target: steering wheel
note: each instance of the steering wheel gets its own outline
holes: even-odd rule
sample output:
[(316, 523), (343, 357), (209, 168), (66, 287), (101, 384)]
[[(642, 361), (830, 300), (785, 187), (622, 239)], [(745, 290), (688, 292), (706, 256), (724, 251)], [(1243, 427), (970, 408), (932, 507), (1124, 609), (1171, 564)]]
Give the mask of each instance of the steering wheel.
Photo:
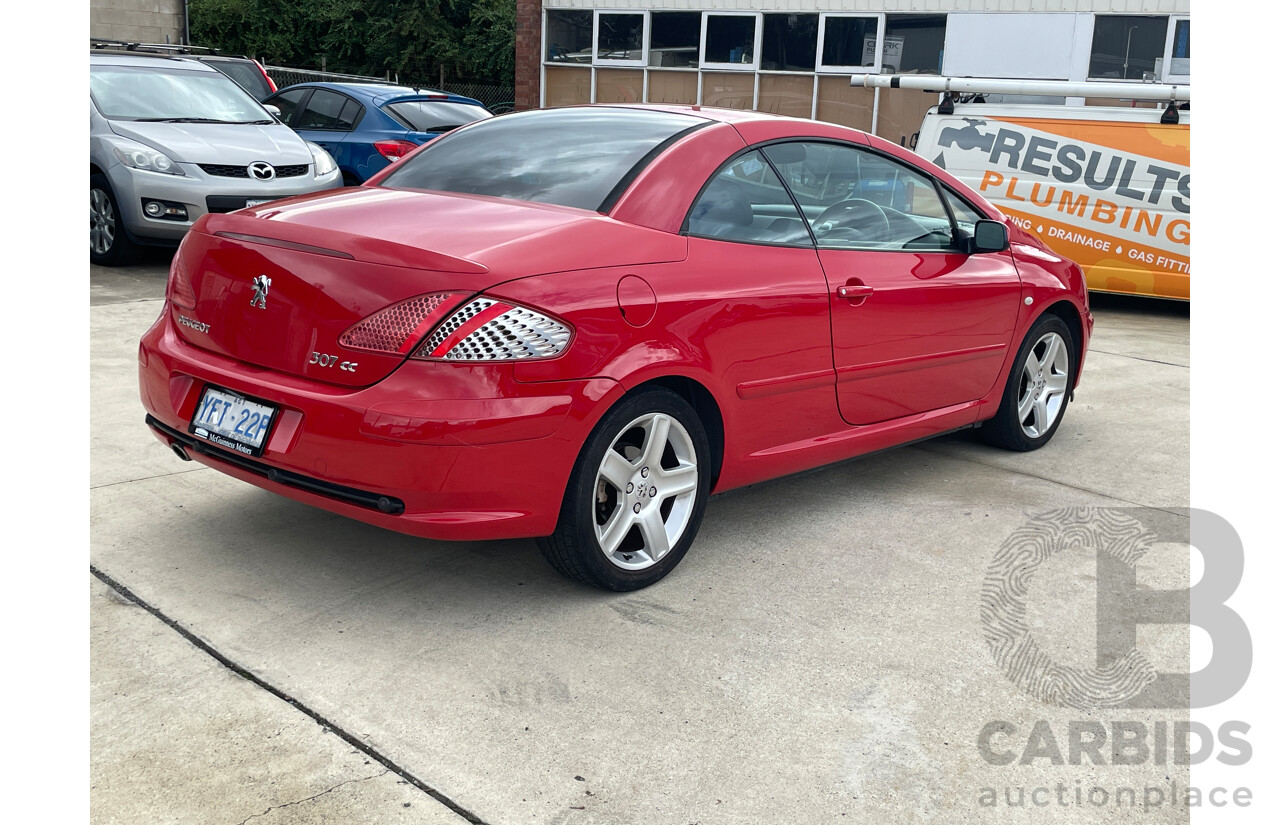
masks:
[(821, 236), (830, 234), (836, 230), (847, 230), (857, 234), (856, 240), (868, 241), (889, 239), (892, 235), (892, 229), (888, 216), (880, 206), (869, 200), (858, 198), (852, 198), (836, 204), (826, 209), (819, 215), (814, 224), (815, 233)]

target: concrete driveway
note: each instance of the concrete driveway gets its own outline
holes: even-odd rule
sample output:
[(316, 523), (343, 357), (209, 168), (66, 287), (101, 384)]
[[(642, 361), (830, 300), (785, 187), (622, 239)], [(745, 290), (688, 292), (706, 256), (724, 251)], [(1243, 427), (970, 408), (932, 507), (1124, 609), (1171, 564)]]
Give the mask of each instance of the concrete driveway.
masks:
[[(1151, 803), (1150, 787), (1187, 786), (1188, 768), (1155, 761), (1122, 766), (1067, 747), (1073, 732), (1086, 722), (1173, 723), (1184, 711), (1087, 711), (1047, 705), (1013, 683), (983, 641), (983, 586), (998, 550), (1017, 529), (1059, 507), (1126, 508), (1163, 530), (1184, 530), (1189, 499), (1189, 318), (1185, 305), (1097, 299), (1097, 330), (1080, 391), (1053, 443), (1035, 454), (1002, 453), (963, 433), (713, 498), (695, 547), (672, 576), (638, 594), (604, 594), (564, 580), (543, 562), (531, 540), (445, 545), (389, 533), (292, 502), (173, 456), (145, 428), (136, 382), (136, 342), (161, 311), (167, 258), (157, 254), (141, 266), (91, 271), (91, 809), (94, 823), (815, 823), (1188, 821), (1186, 807)], [(1094, 558), (1089, 552), (1059, 552), (1036, 575), (1027, 621), (1052, 659), (1086, 669), (1094, 666)], [(1137, 572), (1147, 587), (1186, 587), (1186, 549), (1160, 543)], [(1143, 633), (1141, 643), (1159, 665), (1187, 671), (1187, 629)], [(1045, 749), (1045, 727), (1057, 738), (1061, 761)]]

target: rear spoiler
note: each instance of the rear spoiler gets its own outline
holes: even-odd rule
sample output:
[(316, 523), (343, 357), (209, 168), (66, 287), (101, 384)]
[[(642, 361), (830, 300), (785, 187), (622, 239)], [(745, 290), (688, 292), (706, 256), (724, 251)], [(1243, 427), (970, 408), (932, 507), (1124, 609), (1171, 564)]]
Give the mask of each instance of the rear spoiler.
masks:
[(377, 264), (470, 275), (480, 275), (489, 273), (488, 267), (474, 261), (381, 239), (376, 239), (335, 230), (326, 230), (320, 238), (315, 228), (270, 220), (273, 206), (269, 203), (253, 209), (230, 213), (213, 213), (205, 215), (194, 224), (192, 230), (234, 240)]

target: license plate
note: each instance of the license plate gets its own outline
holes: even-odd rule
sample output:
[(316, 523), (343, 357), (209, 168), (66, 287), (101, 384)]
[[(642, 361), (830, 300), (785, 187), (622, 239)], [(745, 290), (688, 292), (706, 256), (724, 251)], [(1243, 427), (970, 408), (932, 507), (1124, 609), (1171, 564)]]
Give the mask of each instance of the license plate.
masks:
[(276, 407), (249, 399), (241, 395), (209, 385), (205, 387), (188, 431), (210, 442), (246, 455), (257, 456), (261, 453), (276, 413)]
[(246, 201), (245, 208), (249, 208), (270, 202), (273, 199), (248, 199)]

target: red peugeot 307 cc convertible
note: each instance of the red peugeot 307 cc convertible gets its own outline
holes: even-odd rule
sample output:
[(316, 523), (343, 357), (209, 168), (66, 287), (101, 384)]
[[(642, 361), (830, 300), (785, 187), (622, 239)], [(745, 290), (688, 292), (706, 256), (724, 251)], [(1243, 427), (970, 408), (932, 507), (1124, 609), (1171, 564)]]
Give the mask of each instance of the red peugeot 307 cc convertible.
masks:
[(140, 385), (149, 427), (178, 454), (287, 497), (392, 530), (442, 540), (536, 537), (550, 564), (570, 577), (614, 591), (645, 587), (671, 572), (695, 538), (710, 494), (977, 424), (989, 442), (1014, 450), (1038, 449), (1054, 435), (1077, 382), (1092, 325), (1081, 270), (1005, 219), (992, 205), (940, 168), (875, 136), (815, 121), (695, 107), (585, 106), (520, 113), (477, 122), (429, 143), (360, 187), (290, 198), (197, 221), (174, 257), (162, 315), (140, 342)]

